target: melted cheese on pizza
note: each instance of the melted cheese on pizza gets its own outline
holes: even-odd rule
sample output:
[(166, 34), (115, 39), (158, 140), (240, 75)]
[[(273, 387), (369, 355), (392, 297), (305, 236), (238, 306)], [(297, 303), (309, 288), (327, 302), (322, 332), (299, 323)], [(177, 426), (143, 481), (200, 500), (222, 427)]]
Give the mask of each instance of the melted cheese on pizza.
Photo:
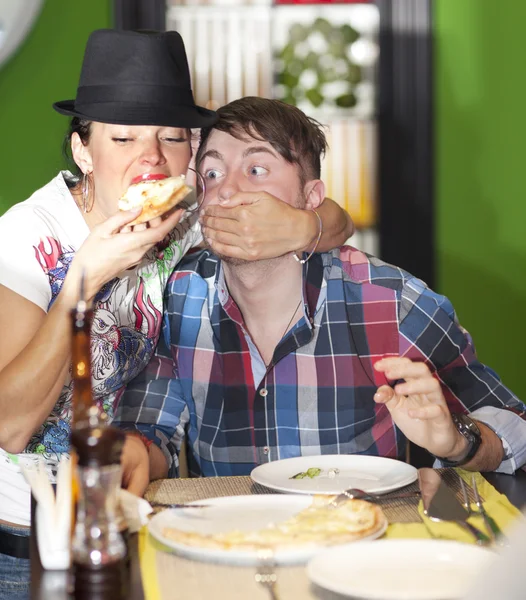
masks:
[(147, 201), (154, 206), (161, 205), (168, 202), (174, 193), (185, 186), (185, 177), (171, 177), (154, 181), (144, 181), (131, 185), (119, 201), (119, 210), (129, 210), (135, 207), (144, 205)]

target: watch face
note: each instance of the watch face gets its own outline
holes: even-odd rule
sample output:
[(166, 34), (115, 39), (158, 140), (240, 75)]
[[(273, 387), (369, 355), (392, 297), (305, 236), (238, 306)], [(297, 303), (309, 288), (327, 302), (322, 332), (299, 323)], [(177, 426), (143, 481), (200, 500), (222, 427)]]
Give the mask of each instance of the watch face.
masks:
[(464, 430), (465, 431), (470, 433), (476, 436), (480, 436), (480, 430), (478, 426), (474, 420), (464, 414), (455, 414), (456, 421), (460, 426), (460, 431)]
[(0, 68), (11, 56), (23, 42), (29, 33), (42, 8), (43, 0), (0, 0)]

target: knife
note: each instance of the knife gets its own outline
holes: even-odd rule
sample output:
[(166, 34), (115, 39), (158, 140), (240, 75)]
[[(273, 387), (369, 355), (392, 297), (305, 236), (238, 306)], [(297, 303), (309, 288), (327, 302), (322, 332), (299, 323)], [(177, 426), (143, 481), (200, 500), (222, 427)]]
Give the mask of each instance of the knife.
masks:
[(154, 501), (150, 501), (150, 505), (155, 508), (159, 507), (162, 508), (183, 509), (202, 508), (209, 508), (211, 505), (203, 504), (197, 504), (175, 503), (167, 503)]
[(482, 532), (466, 520), (470, 516), (468, 512), (457, 499), (454, 493), (445, 483), (437, 470), (430, 468), (421, 468), (418, 472), (419, 484), (421, 492), (424, 509), (424, 513), (433, 521), (451, 521), (456, 523), (465, 529), (475, 537), (478, 545), (485, 545), (489, 544), (491, 540)]

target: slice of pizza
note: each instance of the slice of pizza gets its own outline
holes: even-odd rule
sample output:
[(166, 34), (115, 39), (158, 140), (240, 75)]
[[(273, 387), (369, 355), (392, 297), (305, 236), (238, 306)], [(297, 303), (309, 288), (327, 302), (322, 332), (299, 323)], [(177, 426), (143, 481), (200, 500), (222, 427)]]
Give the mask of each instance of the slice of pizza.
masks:
[(119, 210), (129, 210), (142, 205), (142, 210), (141, 214), (127, 225), (135, 225), (146, 222), (154, 218), (162, 215), (180, 203), (189, 193), (192, 189), (186, 184), (184, 175), (177, 177), (168, 177), (152, 179), (140, 179), (136, 182), (131, 184), (126, 192), (120, 199), (118, 204)]

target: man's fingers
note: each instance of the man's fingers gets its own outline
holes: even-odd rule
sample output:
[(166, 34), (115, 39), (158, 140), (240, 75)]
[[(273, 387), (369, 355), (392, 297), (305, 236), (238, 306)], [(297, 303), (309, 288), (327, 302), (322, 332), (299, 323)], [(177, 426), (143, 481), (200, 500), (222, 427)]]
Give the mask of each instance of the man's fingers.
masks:
[(392, 388), (388, 386), (384, 385), (384, 386), (379, 387), (377, 391), (374, 396), (374, 401), (381, 404), (384, 404), (388, 402), (393, 398), (395, 394)]
[(445, 415), (440, 405), (430, 405), (420, 408), (408, 409), (408, 416), (414, 419), (425, 420), (433, 420)]
[(431, 373), (426, 364), (422, 362), (414, 362), (409, 359), (404, 358), (392, 358), (384, 359), (375, 363), (375, 369), (380, 372), (383, 372), (387, 379), (393, 380), (430, 377)]
[(374, 365), (375, 369), (379, 371), (384, 372), (386, 369), (401, 365), (412, 363), (411, 359), (401, 356), (390, 356), (381, 359), (375, 362)]
[(430, 377), (419, 379), (412, 379), (396, 385), (394, 389), (397, 394), (401, 395), (432, 394), (438, 394), (441, 390), (441, 386), (437, 379)]

